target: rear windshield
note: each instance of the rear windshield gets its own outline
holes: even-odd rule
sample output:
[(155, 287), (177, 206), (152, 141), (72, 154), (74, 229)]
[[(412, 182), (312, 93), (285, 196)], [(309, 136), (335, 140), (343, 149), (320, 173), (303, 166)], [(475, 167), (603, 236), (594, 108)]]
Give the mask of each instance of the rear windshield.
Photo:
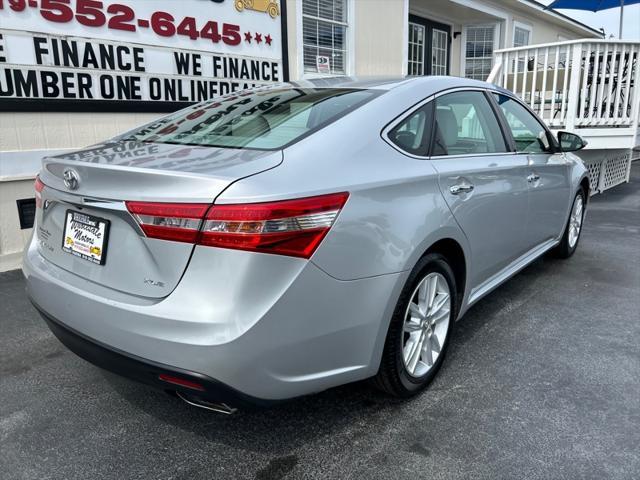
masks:
[(224, 97), (190, 107), (130, 133), (125, 139), (146, 142), (219, 147), (261, 149), (269, 150), (281, 148), (323, 127), (378, 95), (381, 91), (353, 89), (300, 89), (296, 88), (272, 89), (242, 93)]

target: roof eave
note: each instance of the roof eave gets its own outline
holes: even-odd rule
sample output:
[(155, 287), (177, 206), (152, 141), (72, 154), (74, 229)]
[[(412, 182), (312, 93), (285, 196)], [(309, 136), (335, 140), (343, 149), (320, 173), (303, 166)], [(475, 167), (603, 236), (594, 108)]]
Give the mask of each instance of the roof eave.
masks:
[(535, 0), (516, 0), (522, 4), (531, 7), (537, 7), (536, 9), (542, 12), (571, 25), (573, 27), (600, 38), (605, 38), (605, 34), (602, 32), (572, 18), (553, 9), (547, 9), (545, 5)]

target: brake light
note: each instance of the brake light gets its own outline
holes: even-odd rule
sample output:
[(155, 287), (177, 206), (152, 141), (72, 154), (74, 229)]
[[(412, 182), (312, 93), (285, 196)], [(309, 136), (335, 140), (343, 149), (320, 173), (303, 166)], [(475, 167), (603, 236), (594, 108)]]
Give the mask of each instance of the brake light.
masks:
[(126, 202), (127, 207), (148, 237), (225, 248), (245, 250), (307, 258), (311, 256), (328, 232), (349, 196), (347, 192), (283, 201), (226, 205)]
[(42, 208), (42, 196), (41, 191), (45, 188), (45, 184), (41, 181), (39, 176), (36, 176), (34, 184), (35, 193), (36, 207), (37, 208)]
[(152, 203), (146, 202), (126, 202), (127, 208), (134, 216), (147, 237), (182, 242), (193, 243), (197, 240), (202, 220), (210, 204)]
[(347, 192), (291, 200), (263, 203), (228, 205), (214, 205), (209, 211), (203, 226), (199, 243), (203, 245), (245, 250), (309, 258), (329, 231), (348, 197)]

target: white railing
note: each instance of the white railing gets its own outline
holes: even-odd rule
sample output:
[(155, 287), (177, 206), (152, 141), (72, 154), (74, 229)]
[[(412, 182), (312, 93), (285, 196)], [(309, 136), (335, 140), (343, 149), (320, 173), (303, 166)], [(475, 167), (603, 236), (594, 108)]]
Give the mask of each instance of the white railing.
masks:
[(536, 111), (551, 128), (573, 130), (577, 128), (623, 127), (632, 128), (635, 136), (640, 108), (640, 42), (612, 40), (578, 40), (505, 49), (496, 51), (496, 60), (488, 81), (502, 86), (516, 93)]
[(547, 124), (551, 129), (573, 131), (584, 137), (588, 143), (587, 149), (579, 153), (589, 170), (593, 193), (598, 193), (628, 181), (632, 157), (638, 155), (638, 150), (633, 148), (640, 146), (640, 42), (613, 40), (577, 40), (505, 49), (496, 51), (495, 63), (488, 81), (499, 85), (515, 93), (531, 107)]

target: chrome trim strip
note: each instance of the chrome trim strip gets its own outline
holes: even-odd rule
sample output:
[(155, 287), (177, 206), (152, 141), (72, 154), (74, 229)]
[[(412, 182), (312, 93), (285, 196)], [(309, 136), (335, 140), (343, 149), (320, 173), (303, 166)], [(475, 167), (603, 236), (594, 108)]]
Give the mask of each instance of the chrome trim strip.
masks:
[(560, 241), (556, 239), (550, 239), (531, 249), (502, 270), (498, 272), (478, 286), (471, 290), (467, 303), (467, 307), (469, 307), (508, 279), (513, 276), (532, 262), (541, 256), (545, 252), (556, 246)]
[(398, 146), (388, 137), (388, 133), (399, 124), (416, 111), (429, 102), (434, 100), (439, 97), (450, 93), (454, 93), (460, 91), (470, 91), (491, 92), (503, 93), (489, 87), (467, 87), (463, 86), (443, 90), (431, 95), (404, 112), (385, 127), (381, 133), (381, 138), (393, 148), (403, 154), (409, 157), (422, 160), (432, 160), (476, 157), (491, 156), (512, 155), (517, 152), (504, 152), (472, 154), (447, 155), (429, 156), (422, 156), (409, 153)]
[(464, 158), (487, 157), (514, 155), (516, 152), (497, 152), (493, 153), (483, 153), (467, 154), (445, 155), (437, 155), (428, 158), (431, 160), (435, 160), (435, 161), (447, 159)]
[[(58, 203), (77, 208), (81, 210), (87, 208), (105, 211), (119, 218), (131, 226), (138, 235), (142, 236), (146, 236), (138, 223), (128, 210), (124, 201), (120, 201), (75, 195), (64, 192), (45, 185), (42, 192), (43, 196), (43, 202), (49, 202), (49, 205)], [(50, 206), (44, 211), (49, 210)]]

